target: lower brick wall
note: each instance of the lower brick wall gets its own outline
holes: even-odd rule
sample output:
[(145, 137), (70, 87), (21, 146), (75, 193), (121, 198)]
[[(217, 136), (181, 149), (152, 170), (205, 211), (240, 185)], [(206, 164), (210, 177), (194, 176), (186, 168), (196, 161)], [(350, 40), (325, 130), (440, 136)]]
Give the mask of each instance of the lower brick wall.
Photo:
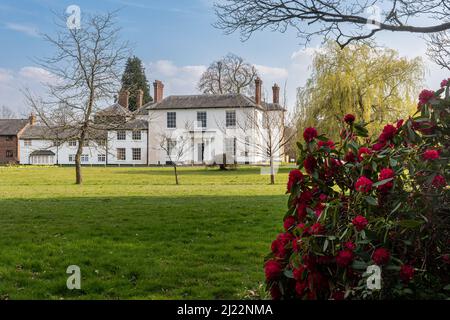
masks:
[[(17, 163), (19, 163), (19, 161), (18, 138), (15, 136), (12, 137), (12, 140), (8, 140), (8, 137), (4, 136), (0, 136), (0, 164)], [(13, 157), (7, 157), (7, 150), (12, 151), (13, 155)]]

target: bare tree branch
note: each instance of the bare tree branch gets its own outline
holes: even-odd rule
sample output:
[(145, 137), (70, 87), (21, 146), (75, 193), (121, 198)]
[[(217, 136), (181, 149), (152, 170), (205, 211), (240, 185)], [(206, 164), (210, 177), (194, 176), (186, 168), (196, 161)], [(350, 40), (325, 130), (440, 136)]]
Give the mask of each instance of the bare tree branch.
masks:
[[(346, 1), (336, 0), (223, 0), (215, 3), (215, 10), (218, 20), (214, 25), (229, 34), (239, 31), (243, 40), (247, 40), (255, 31), (267, 29), (284, 32), (289, 28), (294, 28), (306, 44), (315, 36), (322, 36), (324, 41), (335, 39), (342, 48), (354, 41), (358, 41), (370, 38), (381, 31), (405, 32), (427, 34), (450, 30), (450, 22), (443, 20), (447, 18), (450, 10), (450, 3), (446, 0), (393, 0), (389, 1), (375, 0), (352, 0)], [(410, 18), (420, 18), (433, 22), (431, 26), (421, 26), (409, 24)]]

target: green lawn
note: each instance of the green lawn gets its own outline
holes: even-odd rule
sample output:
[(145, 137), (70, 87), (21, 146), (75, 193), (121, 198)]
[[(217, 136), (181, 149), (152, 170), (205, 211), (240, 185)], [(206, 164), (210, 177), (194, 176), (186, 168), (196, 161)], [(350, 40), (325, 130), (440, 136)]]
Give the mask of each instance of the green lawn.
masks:
[[(262, 264), (274, 237), (280, 230), (286, 202), (285, 187), (288, 169), (284, 169), (277, 175), (277, 185), (268, 185), (269, 176), (261, 176), (258, 168), (244, 167), (237, 170), (221, 172), (216, 169), (184, 168), (180, 170), (180, 186), (175, 186), (171, 168), (84, 168), (85, 185), (74, 186), (74, 168), (0, 167), (0, 299), (213, 299), (244, 298), (252, 295), (253, 290), (259, 292), (264, 279)], [(82, 276), (81, 290), (69, 291), (66, 287), (66, 268), (70, 265), (79, 265)]]

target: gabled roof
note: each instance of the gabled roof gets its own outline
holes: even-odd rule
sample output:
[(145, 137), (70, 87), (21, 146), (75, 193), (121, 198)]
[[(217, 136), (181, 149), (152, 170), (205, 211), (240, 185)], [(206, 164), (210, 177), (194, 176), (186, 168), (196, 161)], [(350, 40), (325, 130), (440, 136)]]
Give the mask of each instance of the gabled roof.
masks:
[(211, 108), (219, 108), (242, 107), (257, 107), (257, 105), (249, 98), (241, 94), (234, 94), (212, 95), (203, 94), (201, 95), (175, 95), (167, 97), (160, 102), (143, 106), (150, 110), (173, 109), (188, 109)]
[[(77, 139), (79, 134), (78, 130), (70, 128), (49, 128), (44, 125), (34, 125), (26, 128), (20, 138), (23, 139), (46, 140), (62, 140)], [(107, 135), (107, 130), (90, 130), (87, 139), (106, 139)]]
[(118, 116), (116, 115), (123, 116), (129, 116), (133, 113), (131, 111), (125, 108), (119, 104), (117, 103), (116, 103), (112, 105), (104, 109), (103, 109), (96, 113), (97, 116)]
[(234, 94), (212, 95), (203, 94), (199, 95), (175, 95), (169, 96), (157, 103), (150, 103), (142, 107), (138, 112), (138, 114), (145, 114), (150, 110), (159, 110), (182, 109), (191, 109), (214, 108), (259, 108), (257, 109), (267, 108), (270, 110), (278, 110), (283, 111), (284, 109), (279, 104), (275, 104), (263, 102), (261, 106), (256, 104), (253, 99), (241, 94)]
[(26, 119), (0, 119), (0, 135), (6, 135), (10, 136), (13, 135), (17, 135), (22, 129), (26, 127), (30, 120)]
[(55, 153), (53, 151), (49, 150), (35, 150), (37, 151), (33, 151), (30, 155), (31, 156), (55, 156)]

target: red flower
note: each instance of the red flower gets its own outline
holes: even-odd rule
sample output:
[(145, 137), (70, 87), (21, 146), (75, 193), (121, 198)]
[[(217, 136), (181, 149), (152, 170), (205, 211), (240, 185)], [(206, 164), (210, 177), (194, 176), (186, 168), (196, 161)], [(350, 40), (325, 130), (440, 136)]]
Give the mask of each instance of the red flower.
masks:
[(325, 146), (332, 150), (335, 149), (334, 142), (331, 140), (327, 140), (329, 141), (319, 141), (318, 144), (319, 149), (321, 147), (325, 147)]
[(303, 175), (301, 171), (297, 169), (290, 171), (289, 176), (287, 187), (288, 192), (291, 192), (293, 186), (299, 182), (303, 181)]
[(410, 282), (412, 279), (414, 275), (414, 269), (412, 266), (408, 265), (402, 265), (400, 271), (399, 276), (402, 281), (406, 283)]
[(389, 251), (384, 248), (379, 248), (375, 250), (372, 256), (372, 260), (378, 265), (383, 265), (387, 263), (390, 259), (390, 255)]
[(297, 282), (295, 288), (296, 293), (300, 296), (302, 296), (304, 295), (307, 288), (307, 282)]
[[(379, 176), (378, 181), (380, 181), (392, 178), (395, 176), (395, 173), (392, 169), (388, 168), (383, 168), (380, 172)], [(382, 185), (378, 186), (378, 190), (382, 192), (387, 192), (391, 189), (393, 188), (393, 181), (390, 181)]]
[(304, 167), (308, 174), (312, 174), (312, 173), (317, 166), (317, 162), (315, 158), (314, 157), (310, 155), (305, 159), (303, 163)]
[(315, 223), (309, 228), (309, 232), (314, 235), (319, 235), (323, 233), (325, 231), (323, 226), (319, 223)]
[(450, 79), (445, 79), (443, 80), (442, 81), (440, 85), (442, 89), (443, 88), (447, 86), (448, 86), (449, 80)]
[(313, 193), (311, 191), (307, 190), (306, 190), (302, 192), (299, 197), (298, 200), (300, 203), (304, 203), (306, 204), (310, 203), (313, 198)]
[(372, 150), (377, 151), (379, 151), (383, 149), (386, 145), (386, 143), (381, 143), (379, 142), (377, 143), (372, 146)]
[(347, 242), (345, 242), (344, 245), (345, 248), (352, 251), (356, 249), (356, 245), (353, 242), (349, 241)]
[(361, 176), (357, 181), (355, 185), (355, 189), (360, 192), (367, 193), (372, 189), (372, 185), (373, 183), (371, 180), (364, 176)]
[(356, 157), (354, 153), (351, 151), (350, 151), (345, 155), (344, 160), (347, 162), (354, 162), (356, 161)]
[(281, 273), (281, 266), (277, 261), (273, 260), (270, 260), (266, 262), (265, 267), (265, 274), (266, 278), (268, 281), (272, 281), (276, 280), (280, 277)]
[(439, 151), (437, 150), (431, 149), (427, 149), (423, 154), (423, 158), (426, 160), (434, 160), (439, 158)]
[(433, 179), (432, 183), (433, 187), (438, 188), (445, 187), (447, 184), (445, 177), (441, 175), (436, 175)]
[(310, 142), (314, 140), (316, 138), (318, 134), (316, 129), (312, 127), (310, 127), (305, 129), (303, 135), (304, 139), (306, 142)]
[(344, 116), (344, 120), (346, 123), (351, 125), (355, 120), (355, 116), (352, 114), (348, 114)]
[(287, 232), (293, 225), (295, 225), (296, 222), (294, 217), (292, 216), (287, 217), (284, 221), (284, 228)]
[(363, 161), (363, 156), (365, 155), (369, 155), (371, 154), (371, 150), (369, 148), (365, 147), (361, 147), (358, 151), (358, 157), (359, 161)]
[(385, 126), (378, 140), (379, 143), (385, 143), (390, 140), (392, 140), (397, 132), (397, 128), (392, 125), (389, 124)]
[(343, 267), (347, 267), (353, 260), (354, 256), (352, 251), (348, 250), (341, 250), (336, 257), (336, 262), (338, 266)]
[(273, 300), (280, 300), (282, 296), (281, 292), (279, 288), (278, 284), (274, 284), (270, 289), (270, 293)]
[(296, 212), (297, 210), (297, 216), (299, 220), (299, 221), (303, 221), (307, 214), (307, 209), (306, 211), (307, 205), (303, 203), (300, 203), (297, 207)]
[(403, 126), (404, 120), (403, 119), (399, 119), (396, 124), (396, 128), (398, 129)]
[(302, 238), (299, 237), (295, 238), (292, 242), (292, 247), (294, 252), (298, 252), (299, 251), (299, 247), (301, 244), (301, 239)]
[(338, 292), (333, 292), (332, 297), (333, 300), (344, 300), (345, 298), (345, 293), (342, 291), (336, 291)]
[(305, 270), (306, 270), (304, 266), (299, 266), (299, 268), (293, 270), (293, 276), (295, 280), (300, 281), (302, 280), (303, 274)]
[(353, 219), (352, 222), (352, 223), (355, 227), (357, 231), (362, 231), (367, 226), (368, 222), (368, 220), (364, 217), (360, 215), (359, 215)]
[(422, 91), (419, 96), (419, 105), (421, 106), (427, 104), (434, 96), (434, 91), (428, 90), (427, 91), (426, 89)]

